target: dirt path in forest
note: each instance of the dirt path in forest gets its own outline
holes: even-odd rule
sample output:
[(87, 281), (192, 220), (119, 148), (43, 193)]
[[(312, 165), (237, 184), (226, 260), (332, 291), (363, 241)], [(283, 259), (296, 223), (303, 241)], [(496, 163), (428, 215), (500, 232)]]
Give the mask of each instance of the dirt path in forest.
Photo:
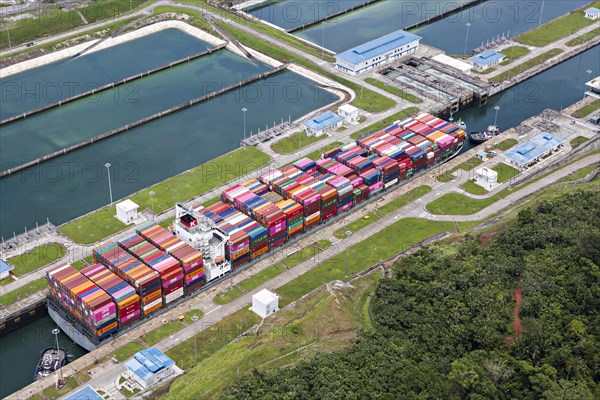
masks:
[(510, 347), (521, 333), (523, 332), (523, 329), (520, 317), (520, 313), (522, 300), (522, 287), (518, 287), (514, 292), (515, 305), (513, 309), (513, 313), (512, 334), (505, 337), (505, 342), (507, 347)]

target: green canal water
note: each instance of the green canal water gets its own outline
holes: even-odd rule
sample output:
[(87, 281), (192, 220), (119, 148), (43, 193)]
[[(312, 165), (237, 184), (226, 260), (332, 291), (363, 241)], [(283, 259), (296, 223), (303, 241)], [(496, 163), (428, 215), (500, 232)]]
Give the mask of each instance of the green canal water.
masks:
[(35, 159), (161, 111), (201, 96), (220, 88), (245, 79), (270, 69), (268, 65), (247, 60), (226, 50), (222, 50), (186, 63), (151, 75), (147, 77), (68, 104), (57, 108), (2, 127), (0, 135), (3, 145), (0, 149), (0, 158), (3, 170), (12, 164), (17, 165)]
[[(55, 347), (55, 338), (51, 331), (57, 326), (48, 315), (29, 324), (18, 330), (0, 338), (0, 399), (31, 383), (40, 354), (44, 350), (49, 347)], [(58, 337), (60, 347), (66, 349), (70, 361), (78, 358), (85, 354), (86, 350), (77, 345), (67, 336), (61, 332)]]
[(4, 78), (0, 82), (0, 120), (41, 107), (92, 89), (166, 64), (172, 61), (204, 51), (213, 46), (177, 29), (167, 29), (162, 31), (106, 49), (92, 52), (76, 58), (70, 58)]
[[(509, 32), (513, 36), (536, 27), (539, 22), (542, 0), (517, 1), (513, 0), (490, 1), (479, 4), (444, 19), (411, 31), (423, 37), (422, 42), (439, 48), (450, 54), (463, 54), (465, 45), (467, 22), (472, 24), (469, 29), (467, 52), (481, 45), (481, 43)], [(386, 0), (295, 33), (300, 37), (338, 53), (412, 24), (457, 6), (458, 1), (404, 1)], [(542, 22), (548, 21), (588, 3), (586, 0), (554, 0), (544, 2)]]

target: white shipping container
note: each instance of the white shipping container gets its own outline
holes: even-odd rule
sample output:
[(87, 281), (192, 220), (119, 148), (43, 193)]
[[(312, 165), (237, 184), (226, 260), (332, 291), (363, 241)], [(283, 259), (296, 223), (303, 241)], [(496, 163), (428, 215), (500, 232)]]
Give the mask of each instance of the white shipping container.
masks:
[(184, 290), (182, 286), (181, 288), (165, 296), (165, 304), (168, 304), (184, 295)]

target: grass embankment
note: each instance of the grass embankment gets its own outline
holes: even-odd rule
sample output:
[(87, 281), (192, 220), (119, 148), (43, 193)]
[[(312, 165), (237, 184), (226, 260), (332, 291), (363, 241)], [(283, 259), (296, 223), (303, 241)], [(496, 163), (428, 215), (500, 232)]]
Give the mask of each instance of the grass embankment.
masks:
[(308, 155), (304, 156), (310, 159), (315, 160), (321, 159), (320, 158), (323, 153), (336, 147), (342, 146), (345, 144), (341, 142), (334, 142), (325, 146), (324, 146), (318, 150), (312, 152), (307, 154)]
[(490, 78), (493, 81), (498, 82), (502, 82), (510, 77), (514, 77), (519, 74), (540, 64), (564, 52), (562, 49), (552, 49), (536, 57), (516, 66), (509, 70)]
[(441, 167), (437, 176), (438, 181), (445, 183), (449, 182), (457, 178), (456, 174), (457, 170), (470, 171), (484, 162), (480, 158), (473, 157), (456, 166), (449, 170), (445, 170)]
[(423, 101), (422, 99), (409, 93), (398, 88), (394, 86), (390, 86), (383, 82), (379, 80), (372, 78), (365, 78), (364, 81), (374, 86), (386, 91), (403, 99), (409, 101), (413, 103), (418, 104), (422, 103)]
[(213, 27), (207, 22), (199, 11), (193, 10), (187, 8), (168, 6), (158, 6), (153, 10), (153, 15), (157, 15), (165, 13), (175, 13), (186, 14), (192, 17), (185, 22), (191, 25), (210, 33), (215, 36), (221, 38), (221, 35), (213, 29)]
[(347, 231), (354, 233), (367, 226), (375, 222), (402, 207), (421, 197), (433, 189), (427, 185), (422, 185), (398, 197), (374, 211), (368, 214), (368, 219), (361, 218), (353, 222), (334, 232), (334, 236), (337, 238), (344, 238), (348, 236)]
[(515, 139), (505, 139), (494, 146), (494, 149), (498, 149), (502, 151), (505, 151), (511, 148), (517, 144), (519, 142)]
[(395, 121), (404, 119), (420, 111), (418, 107), (409, 107), (399, 112), (389, 116), (382, 120), (370, 125), (362, 130), (354, 133), (349, 137), (356, 139), (360, 138), (370, 133), (374, 133), (382, 130), (393, 124)]
[[(43, 37), (69, 31), (86, 25), (78, 13), (79, 11), (90, 24), (96, 22), (113, 18), (117, 18), (130, 12), (130, 0), (99, 0), (89, 6), (69, 11), (62, 11), (55, 7), (50, 7), (43, 9), (40, 16), (37, 19), (27, 18), (17, 22), (11, 22), (10, 32), (11, 46), (15, 46), (39, 39)], [(8, 30), (4, 29), (0, 33), (0, 49), (8, 49)], [(146, 0), (131, 0), (134, 9), (143, 4)], [(105, 27), (99, 30), (106, 29)]]
[(276, 152), (280, 154), (289, 154), (297, 152), (301, 149), (327, 137), (326, 135), (318, 136), (309, 136), (303, 131), (297, 132), (288, 137), (279, 140), (271, 145), (271, 149)]
[(499, 51), (505, 55), (505, 60), (499, 64), (504, 66), (509, 64), (515, 60), (527, 55), (530, 51), (526, 48), (522, 46), (512, 46)]
[(33, 281), (24, 286), (0, 296), (0, 305), (5, 306), (5, 307), (21, 299), (23, 299), (47, 287), (47, 282), (45, 278), (40, 278)]
[(331, 246), (331, 242), (327, 240), (321, 240), (299, 250), (293, 247), (288, 248), (284, 251), (294, 252), (273, 266), (266, 269), (230, 288), (224, 293), (218, 295), (212, 300), (217, 304), (226, 304), (236, 299), (278, 275), (287, 269), (292, 268), (312, 257), (316, 256), (319, 252), (328, 248)]
[[(265, 371), (287, 366), (304, 359), (309, 359), (318, 354), (342, 349), (352, 345), (358, 330), (371, 328), (368, 310), (369, 302), (379, 279), (379, 274), (375, 273), (352, 282), (353, 287), (328, 290), (322, 287), (297, 303), (293, 309), (281, 310), (266, 320), (257, 333), (243, 337), (222, 347), (212, 354), (199, 359), (199, 364), (172, 384), (165, 399), (193, 398), (198, 399), (216, 399), (221, 395), (223, 388), (231, 384), (237, 375), (246, 374), (255, 369)], [(205, 373), (210, 370), (210, 374)]]
[(363, 89), (361, 94), (361, 86), (342, 78), (335, 74), (325, 71), (307, 59), (265, 42), (261, 39), (257, 37), (234, 28), (220, 21), (215, 21), (219, 26), (230, 33), (236, 40), (245, 45), (278, 60), (282, 62), (292, 62), (305, 67), (337, 82), (353, 90), (358, 95), (352, 102), (353, 105), (366, 111), (375, 113), (380, 112), (392, 107), (396, 104), (393, 100), (367, 89)]
[[(316, 267), (290, 282), (277, 289), (277, 294), (281, 296), (280, 307), (288, 304), (321, 285), (332, 280), (344, 280), (346, 275), (350, 275), (362, 271), (380, 261), (388, 258), (421, 241), (436, 234), (454, 230), (454, 224), (450, 222), (429, 221), (415, 218), (404, 218), (385, 228), (345, 251), (323, 262)], [(346, 260), (348, 260), (348, 274), (346, 274)]]
[(599, 109), (600, 109), (600, 99), (596, 100), (595, 99), (592, 103), (588, 104), (570, 114), (574, 117), (577, 118), (583, 118), (587, 116), (593, 112)]
[(8, 263), (14, 265), (15, 269), (11, 273), (18, 277), (19, 277), (60, 259), (65, 255), (65, 248), (61, 244), (55, 243), (48, 243), (35, 247), (30, 251), (8, 259)]
[[(514, 40), (524, 44), (539, 47), (545, 46), (553, 42), (571, 34), (582, 28), (593, 24), (595, 21), (585, 18), (583, 10), (591, 6), (585, 6), (568, 14), (555, 19), (546, 23), (539, 28), (534, 29), (517, 36)], [(600, 1), (596, 1), (592, 6), (600, 9)]]
[[(197, 167), (142, 190), (129, 197), (140, 206), (139, 210), (151, 209), (151, 197), (147, 194), (154, 190), (154, 212), (160, 213), (174, 206), (175, 203), (191, 199), (225, 183), (229, 180), (246, 174), (267, 164), (269, 160), (269, 156), (252, 147), (244, 147), (205, 163)], [(75, 242), (85, 244), (95, 243), (127, 227), (115, 218), (115, 206), (103, 208), (86, 216), (60, 226), (59, 230)]]
[(565, 43), (568, 47), (575, 47), (580, 45), (600, 35), (600, 28), (596, 28), (596, 29), (581, 35)]
[[(252, 312), (247, 307), (224, 318), (213, 325), (197, 334), (197, 355), (198, 361), (202, 361), (210, 356), (230, 342), (242, 333), (260, 321), (260, 317)], [(193, 337), (168, 350), (166, 354), (175, 361), (180, 368), (185, 369), (189, 369), (195, 364), (194, 343), (194, 337)]]
[(578, 136), (570, 141), (570, 144), (572, 148), (575, 148), (588, 141), (588, 138), (582, 136)]

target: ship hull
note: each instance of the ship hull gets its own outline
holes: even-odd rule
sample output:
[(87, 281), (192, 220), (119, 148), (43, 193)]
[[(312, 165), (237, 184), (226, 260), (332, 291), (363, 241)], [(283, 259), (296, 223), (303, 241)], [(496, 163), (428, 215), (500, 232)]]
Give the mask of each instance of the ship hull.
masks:
[(97, 347), (92, 341), (76, 328), (73, 324), (69, 322), (61, 315), (60, 311), (55, 310), (49, 303), (48, 308), (48, 312), (50, 316), (57, 324), (64, 333), (76, 343), (80, 346), (89, 351), (94, 351)]

